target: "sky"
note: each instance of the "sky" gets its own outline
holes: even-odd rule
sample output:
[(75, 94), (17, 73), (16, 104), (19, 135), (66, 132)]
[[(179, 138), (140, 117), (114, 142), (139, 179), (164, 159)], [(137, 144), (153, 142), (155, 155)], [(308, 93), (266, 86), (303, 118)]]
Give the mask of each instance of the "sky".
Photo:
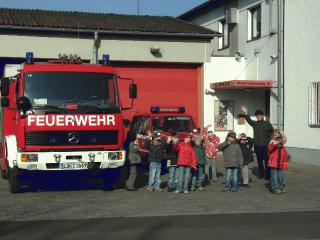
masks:
[(102, 13), (111, 13), (136, 15), (138, 12), (138, 1), (139, 3), (140, 15), (170, 16), (177, 16), (207, 1), (208, 0), (0, 0), (0, 7), (7, 8), (16, 8), (41, 9), (71, 11), (99, 12)]

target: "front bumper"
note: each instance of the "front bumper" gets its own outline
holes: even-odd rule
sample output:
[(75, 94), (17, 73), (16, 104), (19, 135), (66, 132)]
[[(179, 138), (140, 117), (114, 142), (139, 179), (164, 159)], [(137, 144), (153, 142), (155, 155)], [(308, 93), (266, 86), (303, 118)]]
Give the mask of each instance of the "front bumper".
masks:
[(125, 162), (125, 151), (120, 150), (118, 151), (88, 151), (66, 152), (18, 152), (17, 155), (16, 161), (14, 161), (13, 165), (21, 169), (30, 170), (57, 171), (80, 170), (84, 170), (92, 168), (98, 168), (102, 169), (113, 168), (117, 168), (123, 166)]

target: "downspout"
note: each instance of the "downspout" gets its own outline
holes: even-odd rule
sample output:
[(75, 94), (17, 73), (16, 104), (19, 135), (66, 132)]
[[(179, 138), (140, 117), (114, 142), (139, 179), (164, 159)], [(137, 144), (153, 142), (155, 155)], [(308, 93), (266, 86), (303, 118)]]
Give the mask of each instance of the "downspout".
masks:
[(273, 18), (272, 20), (273, 16), (273, 0), (270, 0), (269, 3), (269, 32), (271, 33), (273, 30)]
[(96, 30), (94, 33), (93, 51), (93, 60), (92, 58), (93, 64), (98, 64), (98, 52), (99, 44), (98, 33)]
[(281, 34), (281, 25), (282, 21), (281, 14), (281, 4), (282, 0), (278, 0), (277, 2), (278, 4), (277, 11), (278, 9), (277, 24), (278, 32), (277, 30), (278, 40), (278, 50), (277, 73), (277, 95), (278, 99), (277, 104), (277, 127), (278, 129), (282, 129), (282, 111), (283, 107), (282, 100), (283, 96), (282, 95), (282, 70), (283, 72), (282, 65), (282, 48), (281, 39), (282, 41)]
[(282, 117), (283, 115), (282, 122), (282, 128), (284, 131), (285, 123), (284, 119), (285, 113), (285, 93), (284, 95), (285, 87), (285, 65), (284, 67), (285, 59), (285, 0), (283, 0), (282, 9), (282, 29), (283, 27), (282, 34), (282, 47), (283, 45), (282, 54), (282, 64), (283, 68), (282, 75), (282, 91), (283, 95), (282, 102), (283, 106), (282, 111)]

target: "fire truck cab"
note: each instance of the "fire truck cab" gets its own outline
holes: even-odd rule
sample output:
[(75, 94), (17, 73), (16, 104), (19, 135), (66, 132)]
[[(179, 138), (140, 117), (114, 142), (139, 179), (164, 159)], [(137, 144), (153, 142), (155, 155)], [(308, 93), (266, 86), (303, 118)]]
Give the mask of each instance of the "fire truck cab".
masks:
[[(20, 175), (36, 171), (48, 172), (77, 171), (94, 169), (99, 170), (118, 170), (125, 163), (125, 153), (123, 146), (125, 135), (125, 130), (122, 115), (122, 111), (132, 107), (125, 108), (121, 105), (118, 87), (119, 76), (109, 64), (109, 55), (104, 55), (102, 65), (94, 64), (82, 64), (78, 57), (69, 57), (62, 56), (59, 61), (44, 63), (38, 63), (34, 62), (32, 53), (26, 53), (26, 60), (15, 77), (2, 77), (1, 84), (0, 163), (1, 178), (7, 178), (9, 182), (9, 188), (12, 193), (19, 192), (22, 186)], [(137, 87), (132, 81), (129, 87), (129, 93), (131, 100), (137, 97)], [(110, 179), (106, 173), (104, 180), (105, 186), (109, 186), (119, 179)]]
[(185, 113), (185, 107), (181, 106), (175, 107), (170, 107), (152, 106), (149, 113), (139, 114), (141, 113), (136, 113), (133, 117), (131, 127), (131, 133), (140, 133), (146, 136), (148, 132), (157, 133), (164, 137), (172, 135), (172, 133), (177, 133), (181, 139), (188, 135), (199, 134), (199, 130), (196, 126), (190, 114)]

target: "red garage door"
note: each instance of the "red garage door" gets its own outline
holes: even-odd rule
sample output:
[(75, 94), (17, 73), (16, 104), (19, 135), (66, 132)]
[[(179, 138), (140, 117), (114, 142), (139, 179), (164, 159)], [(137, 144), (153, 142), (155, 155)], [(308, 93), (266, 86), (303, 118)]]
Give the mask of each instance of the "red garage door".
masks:
[[(200, 96), (201, 88), (201, 65), (183, 64), (162, 64), (140, 63), (119, 63), (113, 62), (112, 65), (119, 73), (121, 77), (129, 77), (134, 79), (138, 86), (138, 98), (134, 101), (134, 109), (123, 112), (125, 118), (131, 119), (134, 112), (141, 113), (148, 112), (151, 105), (174, 106), (186, 106), (186, 112), (192, 115), (198, 127), (200, 123), (200, 112), (201, 100)], [(130, 102), (128, 98), (128, 83), (124, 83), (123, 81), (119, 81), (120, 95), (123, 105), (129, 105)]]

